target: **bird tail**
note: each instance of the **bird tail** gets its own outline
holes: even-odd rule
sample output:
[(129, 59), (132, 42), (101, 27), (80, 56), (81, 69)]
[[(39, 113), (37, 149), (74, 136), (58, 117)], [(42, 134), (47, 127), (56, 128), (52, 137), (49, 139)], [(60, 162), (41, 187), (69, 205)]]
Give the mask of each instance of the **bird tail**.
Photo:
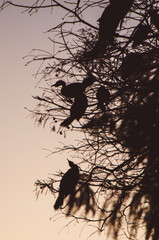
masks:
[(72, 117), (68, 117), (68, 118), (64, 120), (61, 124), (61, 126), (66, 127), (70, 126), (68, 125), (71, 124), (74, 119)]
[(54, 205), (54, 209), (56, 210), (61, 206), (63, 205), (63, 196), (61, 195), (59, 195)]

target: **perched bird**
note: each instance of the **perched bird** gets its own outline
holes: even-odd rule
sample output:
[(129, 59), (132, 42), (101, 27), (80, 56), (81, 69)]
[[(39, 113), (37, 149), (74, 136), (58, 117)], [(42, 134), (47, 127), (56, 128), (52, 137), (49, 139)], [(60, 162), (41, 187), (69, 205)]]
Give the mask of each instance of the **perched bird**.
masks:
[(69, 195), (73, 194), (75, 190), (75, 188), (78, 182), (79, 176), (79, 171), (78, 166), (71, 161), (68, 161), (70, 168), (63, 176), (60, 183), (59, 191), (59, 195), (54, 205), (54, 209), (56, 210), (63, 205), (63, 200)]
[(118, 22), (116, 18), (114, 17), (114, 13), (116, 13), (115, 9), (111, 6), (111, 4), (107, 6), (103, 12), (99, 20), (99, 38), (97, 43), (103, 45), (101, 44), (105, 44), (107, 40), (111, 45), (113, 42), (113, 40), (116, 29), (118, 25)]
[(93, 75), (89, 75), (85, 78), (84, 78), (82, 82), (80, 83), (77, 82), (66, 85), (66, 83), (62, 80), (57, 81), (54, 85), (51, 85), (57, 87), (62, 86), (61, 90), (61, 94), (66, 97), (73, 98), (74, 98), (79, 95), (83, 93), (87, 87), (91, 85), (95, 80), (95, 77)]
[(115, 9), (116, 7), (116, 11), (117, 15), (115, 17), (119, 18), (118, 19), (120, 18), (121, 19), (117, 21), (122, 21), (123, 19), (129, 11), (134, 1), (135, 0), (110, 0), (110, 5), (114, 7)]
[(101, 109), (103, 113), (105, 110), (105, 104), (109, 104), (108, 103), (110, 99), (110, 93), (108, 89), (107, 90), (104, 86), (100, 86), (102, 87), (99, 87), (97, 91), (96, 96), (98, 103), (97, 105), (99, 109)]
[(85, 91), (85, 88), (83, 84), (81, 83), (72, 83), (68, 85), (66, 85), (66, 83), (62, 80), (57, 81), (54, 85), (51, 86), (59, 87), (57, 86), (62, 86), (61, 90), (61, 94), (66, 97), (73, 98), (82, 93)]
[(151, 22), (157, 29), (159, 32), (159, 15), (157, 10), (155, 9), (151, 10), (150, 9), (149, 13), (151, 20)]
[(147, 25), (139, 24), (133, 34), (131, 38), (133, 42), (132, 47), (134, 48), (143, 43), (145, 39), (146, 40), (147, 39), (149, 32), (150, 34), (151, 29), (149, 25)]
[(135, 0), (117, 0), (119, 1), (115, 0), (111, 0), (111, 2), (112, 6), (116, 7), (117, 10), (118, 8), (117, 13), (118, 20), (119, 24), (120, 22), (122, 23), (124, 18), (126, 15), (130, 10), (134, 1)]
[(100, 55), (101, 53), (105, 52), (105, 48), (106, 44), (113, 44), (115, 33), (120, 22), (121, 24), (123, 20), (126, 15), (130, 9), (134, 1), (135, 0), (111, 0), (109, 5), (106, 7), (101, 16), (99, 20), (98, 19), (99, 24), (98, 39), (95, 45), (91, 51), (89, 53), (90, 56), (88, 57), (96, 57)]
[(84, 114), (86, 109), (88, 105), (88, 103), (86, 95), (82, 93), (81, 95), (76, 96), (70, 110), (70, 116), (61, 123), (61, 126), (67, 127), (72, 123), (75, 119), (79, 121), (79, 120), (83, 115)]
[(136, 73), (141, 72), (141, 71), (143, 67), (143, 62), (142, 55), (139, 53), (129, 53), (123, 60), (123, 61), (119, 69), (119, 73), (124, 80), (129, 77), (131, 77), (131, 75), (135, 75)]
[(99, 42), (103, 43), (106, 41), (107, 41), (112, 44), (115, 33), (115, 32), (119, 24), (123, 19), (130, 9), (134, 0), (123, 0), (113, 1), (111, 0), (110, 3), (105, 9), (102, 14), (100, 19), (99, 20)]
[(96, 78), (90, 73), (88, 73), (88, 76), (83, 79), (82, 83), (85, 88), (86, 88), (91, 85), (96, 81)]

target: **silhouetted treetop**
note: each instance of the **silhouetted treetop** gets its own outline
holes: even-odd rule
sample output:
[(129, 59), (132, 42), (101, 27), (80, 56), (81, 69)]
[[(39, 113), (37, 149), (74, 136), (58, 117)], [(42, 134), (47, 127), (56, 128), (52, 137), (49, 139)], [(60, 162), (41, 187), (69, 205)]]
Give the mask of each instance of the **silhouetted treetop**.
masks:
[[(37, 71), (36, 77), (40, 76), (39, 84), (42, 94), (34, 97), (38, 103), (36, 108), (29, 111), (37, 124), (45, 126), (49, 123), (51, 130), (67, 136), (68, 131), (77, 131), (78, 141), (76, 145), (67, 144), (55, 150), (50, 150), (51, 154), (68, 152), (73, 160), (75, 168), (71, 167), (66, 173), (59, 172), (47, 180), (35, 182), (37, 195), (47, 189), (53, 194), (60, 193), (54, 209), (59, 209), (62, 213), (75, 219), (81, 219), (98, 225), (98, 231), (105, 231), (116, 239), (137, 239), (140, 235), (140, 231), (142, 227), (145, 239), (159, 240), (158, 224), (159, 220), (159, 167), (159, 49), (159, 0), (118, 0), (94, 1), (90, 0), (66, 1), (33, 1), (27, 6), (4, 0), (1, 9), (11, 5), (22, 8), (31, 15), (41, 9), (62, 10), (63, 16), (60, 23), (48, 30), (49, 39), (55, 48), (54, 52), (33, 50), (29, 59), (28, 63), (42, 61)], [(69, 173), (68, 182), (71, 184), (66, 184)]]

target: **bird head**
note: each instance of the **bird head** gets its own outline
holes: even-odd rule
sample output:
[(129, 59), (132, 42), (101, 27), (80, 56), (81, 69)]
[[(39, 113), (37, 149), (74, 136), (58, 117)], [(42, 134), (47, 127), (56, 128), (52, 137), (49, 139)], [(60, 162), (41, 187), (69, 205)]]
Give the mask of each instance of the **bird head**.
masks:
[(92, 85), (95, 80), (96, 80), (94, 76), (89, 74), (88, 76), (84, 78), (82, 84), (83, 82), (83, 85), (87, 87), (88, 86)]
[(71, 161), (67, 159), (68, 161), (68, 163), (71, 168), (77, 166), (76, 164), (75, 164)]
[(69, 166), (72, 167), (74, 166), (74, 163), (71, 161), (67, 159), (68, 161)]
[(63, 86), (67, 85), (66, 84), (63, 80), (59, 80), (59, 82), (58, 80), (55, 84), (51, 85), (57, 87), (62, 85)]

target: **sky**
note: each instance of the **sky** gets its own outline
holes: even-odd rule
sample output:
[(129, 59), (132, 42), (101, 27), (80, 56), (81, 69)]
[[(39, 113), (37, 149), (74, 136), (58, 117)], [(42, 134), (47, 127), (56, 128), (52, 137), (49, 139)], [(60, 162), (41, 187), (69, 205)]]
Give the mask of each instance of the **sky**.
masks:
[[(84, 228), (84, 224), (74, 223), (65, 227), (69, 221), (61, 215), (59, 211), (54, 212), (53, 205), (55, 200), (52, 194), (42, 195), (36, 201), (34, 190), (34, 182), (38, 179), (45, 179), (60, 169), (65, 172), (68, 169), (66, 157), (62, 155), (52, 155), (48, 157), (48, 153), (45, 149), (53, 149), (61, 142), (66, 141), (63, 136), (50, 132), (49, 128), (44, 129), (35, 125), (33, 120), (28, 117), (29, 114), (24, 107), (33, 108), (37, 103), (33, 100), (32, 95), (40, 94), (39, 90), (36, 86), (37, 80), (33, 76), (37, 69), (35, 64), (25, 66), (27, 59), (22, 57), (27, 55), (33, 48), (46, 49), (51, 47), (46, 30), (55, 25), (55, 23), (61, 19), (61, 12), (57, 10), (51, 15), (47, 10), (41, 11), (37, 14), (30, 16), (26, 13), (21, 13), (22, 10), (14, 8), (7, 8), (0, 13), (0, 70), (1, 74), (0, 79), (1, 84), (0, 103), (1, 118), (0, 131), (1, 135), (0, 142), (1, 149), (0, 154), (0, 187), (1, 191), (0, 206), (0, 224), (1, 228), (0, 235), (0, 239), (5, 240), (53, 240), (74, 240), (82, 239), (86, 240), (95, 229), (90, 226)], [(96, 235), (90, 239), (93, 240), (99, 238), (103, 240), (105, 236)]]

